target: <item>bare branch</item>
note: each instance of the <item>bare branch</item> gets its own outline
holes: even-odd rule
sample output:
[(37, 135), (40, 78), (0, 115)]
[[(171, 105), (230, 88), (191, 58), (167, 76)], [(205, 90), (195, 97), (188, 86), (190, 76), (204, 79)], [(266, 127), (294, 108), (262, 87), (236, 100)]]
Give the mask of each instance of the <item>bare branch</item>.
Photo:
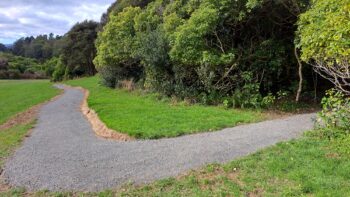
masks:
[(347, 95), (350, 95), (350, 65), (348, 60), (343, 60), (338, 62), (336, 61), (329, 62), (331, 61), (317, 60), (315, 60), (315, 62), (313, 65), (314, 70), (323, 77), (328, 80), (332, 82), (336, 87), (338, 89)]

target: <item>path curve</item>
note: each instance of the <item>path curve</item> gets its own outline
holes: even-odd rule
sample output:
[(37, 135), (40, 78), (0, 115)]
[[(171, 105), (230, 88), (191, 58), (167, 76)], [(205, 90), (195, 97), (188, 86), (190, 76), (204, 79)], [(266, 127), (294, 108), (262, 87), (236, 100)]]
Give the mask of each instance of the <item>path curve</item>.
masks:
[(167, 139), (121, 142), (103, 139), (95, 136), (88, 121), (84, 117), (79, 108), (83, 98), (83, 92), (76, 89), (64, 88), (65, 92), (60, 98), (43, 106), (39, 114), (38, 122), (32, 134), (5, 164), (3, 176), (10, 185), (24, 187), (30, 190), (73, 191), (96, 191), (116, 187), (129, 182), (142, 183), (150, 182), (159, 179), (177, 175), (190, 169), (197, 168), (209, 163), (229, 161), (280, 141), (298, 137), (303, 131), (312, 129), (313, 125), (312, 119), (314, 114), (297, 115), (286, 118), (230, 128), (215, 132), (197, 134)]

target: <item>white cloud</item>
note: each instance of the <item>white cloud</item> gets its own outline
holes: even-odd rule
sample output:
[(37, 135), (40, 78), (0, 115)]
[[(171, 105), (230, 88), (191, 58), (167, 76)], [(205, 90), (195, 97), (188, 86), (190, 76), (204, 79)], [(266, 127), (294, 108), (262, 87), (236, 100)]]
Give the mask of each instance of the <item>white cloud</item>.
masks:
[(101, 16), (107, 9), (111, 3), (116, 0), (98, 0), (100, 1), (92, 0), (51, 0), (0, 0), (0, 43), (10, 43), (23, 36), (36, 36), (40, 34), (47, 34), (52, 33), (61, 35), (65, 33), (76, 23), (85, 20), (92, 20), (99, 21)]

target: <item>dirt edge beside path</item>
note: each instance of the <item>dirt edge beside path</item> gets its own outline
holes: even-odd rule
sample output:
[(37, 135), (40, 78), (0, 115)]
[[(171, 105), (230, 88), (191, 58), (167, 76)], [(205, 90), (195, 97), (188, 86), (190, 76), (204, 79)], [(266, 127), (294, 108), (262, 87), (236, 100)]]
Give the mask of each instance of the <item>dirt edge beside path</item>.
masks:
[(91, 125), (93, 130), (97, 136), (107, 139), (111, 139), (121, 141), (132, 141), (136, 139), (128, 135), (114, 130), (107, 127), (100, 119), (97, 113), (93, 110), (89, 108), (88, 103), (88, 98), (90, 93), (87, 89), (80, 87), (73, 87), (68, 85), (64, 85), (65, 87), (70, 88), (77, 89), (83, 92), (84, 94), (84, 98), (80, 106), (82, 112), (87, 119)]

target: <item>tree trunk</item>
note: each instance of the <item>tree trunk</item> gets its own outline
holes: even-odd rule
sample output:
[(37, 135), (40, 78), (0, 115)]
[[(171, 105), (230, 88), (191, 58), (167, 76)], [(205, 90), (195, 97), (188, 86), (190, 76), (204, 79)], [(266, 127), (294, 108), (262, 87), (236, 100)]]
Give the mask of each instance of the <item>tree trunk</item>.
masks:
[(296, 102), (299, 102), (301, 93), (302, 92), (303, 82), (302, 63), (298, 55), (298, 52), (296, 46), (294, 50), (295, 56), (296, 58), (298, 63), (299, 69), (298, 73), (299, 75), (299, 85), (296, 96)]

